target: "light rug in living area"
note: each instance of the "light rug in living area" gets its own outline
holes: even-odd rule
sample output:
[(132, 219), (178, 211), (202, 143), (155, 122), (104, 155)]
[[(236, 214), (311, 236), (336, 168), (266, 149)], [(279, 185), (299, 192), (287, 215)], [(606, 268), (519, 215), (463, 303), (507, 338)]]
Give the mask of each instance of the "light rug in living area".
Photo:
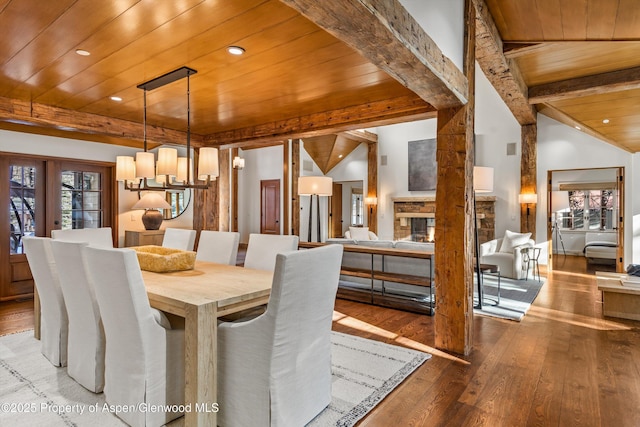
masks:
[[(66, 368), (57, 368), (51, 365), (40, 352), (40, 342), (33, 338), (33, 330), (0, 337), (0, 426), (86, 426), (97, 427), (126, 425), (104, 408), (104, 394), (93, 394), (78, 384), (67, 375)], [(429, 354), (354, 336), (332, 332), (332, 400), (330, 405), (308, 425), (315, 427), (334, 426), (352, 426), (367, 413), (419, 366), (431, 357)], [(173, 427), (183, 425), (183, 417), (169, 424)]]
[[(498, 283), (497, 276), (485, 274), (483, 278), (484, 286), (484, 296), (482, 309), (474, 308), (474, 313), (494, 317), (518, 321), (521, 321), (529, 309), (546, 280), (542, 275), (540, 280), (535, 280), (531, 278), (527, 280), (516, 280), (502, 277), (500, 285), (500, 298), (498, 304)], [(477, 281), (474, 285), (474, 305), (477, 304)]]

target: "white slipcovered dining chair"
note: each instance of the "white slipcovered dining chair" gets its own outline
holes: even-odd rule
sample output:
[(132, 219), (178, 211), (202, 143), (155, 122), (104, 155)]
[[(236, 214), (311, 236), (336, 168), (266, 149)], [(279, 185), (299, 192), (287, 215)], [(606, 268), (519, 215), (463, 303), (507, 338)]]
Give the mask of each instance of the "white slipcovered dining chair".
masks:
[(283, 252), (293, 251), (298, 249), (298, 236), (294, 235), (277, 235), (257, 234), (250, 234), (245, 258), (244, 267), (249, 268), (263, 270), (269, 270), (273, 271), (275, 267), (276, 255)]
[(24, 248), (29, 265), (41, 303), (41, 350), (44, 356), (55, 366), (67, 366), (68, 319), (64, 299), (60, 286), (58, 273), (51, 249), (51, 239), (44, 237), (24, 237), (23, 242)]
[(196, 230), (186, 229), (170, 228), (166, 228), (162, 244), (163, 247), (183, 250), (188, 251), (193, 251), (194, 246), (196, 237)]
[(58, 240), (52, 240), (51, 245), (59, 276), (62, 291), (69, 320), (68, 337), (67, 372), (73, 379), (87, 389), (95, 393), (102, 392), (104, 385), (105, 338), (98, 305), (93, 287), (90, 281), (84, 257), (83, 248), (89, 245), (85, 242), (73, 242)]
[(221, 264), (236, 265), (240, 234), (237, 232), (226, 232), (206, 230), (201, 230), (197, 250), (196, 259), (202, 261), (207, 261)]
[[(83, 249), (102, 318), (106, 339), (105, 368), (105, 383), (104, 390), (106, 402), (120, 408), (138, 407), (142, 404), (150, 405), (181, 405), (184, 401), (184, 329), (173, 329), (165, 315), (158, 310), (151, 308), (136, 254), (132, 249), (110, 249), (87, 246)], [(161, 426), (183, 414), (158, 410), (137, 411), (121, 410), (115, 414), (131, 426)]]
[(339, 277), (343, 249), (342, 245), (328, 245), (319, 248), (278, 254), (270, 297), (265, 313), (248, 321), (220, 323), (218, 330), (218, 426), (304, 426), (331, 402), (331, 335), (332, 317)]
[(110, 248), (114, 247), (113, 242), (112, 231), (111, 227), (102, 227), (100, 228), (66, 229), (51, 230), (52, 239), (76, 242), (86, 242), (93, 246)]

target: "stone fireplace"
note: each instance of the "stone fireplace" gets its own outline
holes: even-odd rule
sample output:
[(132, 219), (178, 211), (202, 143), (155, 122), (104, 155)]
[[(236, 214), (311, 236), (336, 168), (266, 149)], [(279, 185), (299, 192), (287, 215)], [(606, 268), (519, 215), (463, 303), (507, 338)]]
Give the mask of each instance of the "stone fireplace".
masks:
[[(394, 204), (394, 240), (410, 240), (422, 242), (432, 242), (435, 234), (435, 218), (436, 204), (435, 197), (400, 197), (392, 199)], [(486, 242), (495, 238), (495, 196), (476, 196), (477, 218), (479, 225), (478, 234), (480, 243)]]

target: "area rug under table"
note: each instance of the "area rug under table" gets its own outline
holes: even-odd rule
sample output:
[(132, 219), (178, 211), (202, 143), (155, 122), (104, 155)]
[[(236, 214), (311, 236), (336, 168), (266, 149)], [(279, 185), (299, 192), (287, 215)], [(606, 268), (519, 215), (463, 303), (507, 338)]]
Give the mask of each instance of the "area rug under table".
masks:
[[(40, 352), (40, 342), (33, 337), (33, 330), (0, 337), (0, 426), (82, 426), (101, 427), (126, 425), (114, 415), (104, 410), (104, 394), (93, 394), (78, 384), (67, 375), (66, 368), (57, 368), (51, 365)], [(367, 413), (419, 366), (431, 357), (429, 354), (332, 331), (332, 400), (330, 405), (308, 425), (313, 427), (336, 426), (352, 426)], [(169, 424), (173, 427), (183, 425), (183, 417)]]
[[(500, 298), (498, 304), (498, 286), (497, 277), (493, 275), (485, 274), (483, 279), (484, 287), (484, 296), (482, 309), (474, 308), (474, 313), (494, 317), (517, 321), (521, 321), (534, 301), (545, 282), (546, 278), (542, 276), (539, 281), (531, 278), (528, 280), (517, 280), (501, 277), (500, 288)], [(477, 304), (477, 283), (474, 283), (474, 305)]]

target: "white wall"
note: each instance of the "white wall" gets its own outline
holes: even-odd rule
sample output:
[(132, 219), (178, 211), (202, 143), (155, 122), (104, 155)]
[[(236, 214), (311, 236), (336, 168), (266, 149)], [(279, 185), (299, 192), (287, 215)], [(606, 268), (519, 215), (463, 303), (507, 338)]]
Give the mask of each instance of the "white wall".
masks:
[[(519, 231), (520, 226), (519, 217), (520, 213), (517, 201), (520, 188), (520, 126), (480, 69), (476, 65), (476, 90), (475, 127), (477, 150), (476, 165), (494, 167), (494, 190), (490, 195), (496, 196), (496, 236), (502, 236), (506, 230)], [(379, 156), (387, 155), (387, 166), (379, 166), (378, 232), (381, 238), (393, 239), (393, 205), (392, 198), (406, 196), (435, 196), (435, 191), (425, 192), (408, 191), (407, 165), (408, 161), (408, 141), (435, 138), (437, 130), (437, 119), (381, 127), (377, 129), (379, 144)], [(516, 155), (507, 156), (507, 143), (516, 143)]]
[(463, 59), (464, 29), (464, 0), (399, 0), (403, 7), (412, 15), (425, 31), (434, 41), (443, 53), (446, 56), (460, 69), (462, 69)]
[(283, 181), (283, 146), (272, 146), (263, 148), (243, 151), (242, 155), (245, 160), (245, 168), (238, 173), (238, 228), (241, 235), (240, 242), (247, 243), (250, 233), (260, 233), (260, 214), (261, 210), (260, 181), (264, 180), (279, 179), (281, 192), (280, 222), (281, 226), (281, 234), (283, 231), (282, 218), (284, 210), (283, 192), (285, 183)]
[(571, 127), (560, 123), (543, 115), (538, 114), (538, 158), (537, 187), (539, 209), (536, 220), (537, 238), (538, 242), (546, 239), (547, 170), (557, 170), (587, 168), (624, 167), (626, 172), (627, 178), (625, 182), (625, 198), (627, 202), (624, 211), (624, 217), (627, 221), (632, 220), (625, 229), (625, 264), (638, 257), (638, 252), (633, 249), (639, 245), (638, 237), (634, 237), (634, 228), (637, 224), (633, 214), (638, 212), (633, 195), (634, 183), (633, 176), (635, 156), (628, 152), (590, 136)]

